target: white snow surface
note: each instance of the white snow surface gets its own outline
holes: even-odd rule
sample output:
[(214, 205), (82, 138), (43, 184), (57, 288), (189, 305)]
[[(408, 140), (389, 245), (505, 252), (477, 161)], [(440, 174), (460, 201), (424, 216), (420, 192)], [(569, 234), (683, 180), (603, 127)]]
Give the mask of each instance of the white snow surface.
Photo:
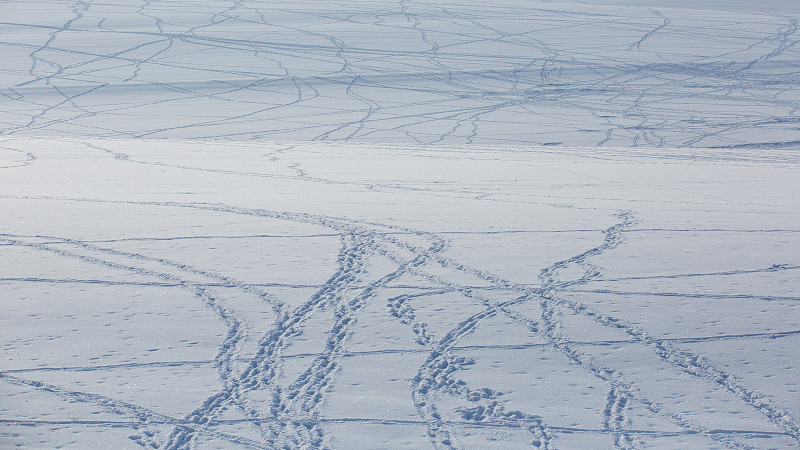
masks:
[(0, 2), (0, 106), (0, 133), (6, 135), (47, 136), (258, 139), (507, 145), (714, 147), (795, 147), (800, 143), (798, 41), (799, 2), (792, 0), (587, 0), (537, 1), (499, 0), (386, 1), (148, 1), (21, 0)]
[(800, 169), (798, 3), (789, 0), (443, 2), (85, 1), (24, 0), (0, 5), (0, 448), (434, 448), (438, 449), (583, 448), (800, 448)]
[(2, 440), (23, 446), (182, 447), (489, 448), (538, 447), (785, 448), (798, 447), (800, 308), (797, 280), (800, 267), (800, 160), (795, 152), (738, 150), (632, 150), (409, 147), (368, 144), (19, 139), (3, 140), (0, 251), (2, 255)]

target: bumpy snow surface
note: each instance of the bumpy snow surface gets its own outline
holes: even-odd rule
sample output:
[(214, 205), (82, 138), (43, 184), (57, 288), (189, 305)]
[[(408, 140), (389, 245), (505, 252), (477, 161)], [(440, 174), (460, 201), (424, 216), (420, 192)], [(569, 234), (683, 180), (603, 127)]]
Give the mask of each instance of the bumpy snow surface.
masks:
[(790, 0), (662, 0), (370, 2), (162, 1), (23, 1), (0, 4), (0, 447), (53, 448), (567, 448), (800, 448), (800, 115), (800, 3)]

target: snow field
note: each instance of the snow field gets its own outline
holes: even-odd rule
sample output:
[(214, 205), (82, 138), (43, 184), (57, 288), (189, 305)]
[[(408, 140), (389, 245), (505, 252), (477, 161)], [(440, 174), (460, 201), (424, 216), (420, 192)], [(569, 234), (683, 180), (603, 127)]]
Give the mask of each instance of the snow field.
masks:
[(549, 149), (412, 147), (367, 144), (5, 139), (0, 199), (3, 309), (0, 426), (4, 442), (31, 447), (158, 446), (168, 448), (375, 447), (554, 448), (597, 447), (794, 448), (800, 440), (796, 348), (800, 334), (797, 286), (800, 194), (796, 182), (800, 166), (791, 152), (754, 153), (738, 151)]

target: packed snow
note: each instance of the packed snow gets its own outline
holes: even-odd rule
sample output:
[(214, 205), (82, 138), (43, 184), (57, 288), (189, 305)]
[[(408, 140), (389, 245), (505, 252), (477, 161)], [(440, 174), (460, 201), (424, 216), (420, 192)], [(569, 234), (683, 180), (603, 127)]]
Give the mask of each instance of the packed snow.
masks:
[(0, 353), (0, 448), (549, 448), (800, 448), (800, 118), (799, 5), (790, 0), (536, 1), (355, 2), (171, 1), (70, 2), (0, 2)]

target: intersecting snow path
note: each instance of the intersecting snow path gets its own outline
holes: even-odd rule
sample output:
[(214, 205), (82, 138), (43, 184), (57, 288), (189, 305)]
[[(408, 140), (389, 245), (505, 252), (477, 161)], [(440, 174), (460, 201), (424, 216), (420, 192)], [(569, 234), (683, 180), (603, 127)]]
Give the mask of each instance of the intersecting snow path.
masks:
[(0, 447), (79, 448), (476, 448), (800, 448), (800, 115), (800, 2), (788, 0), (569, 0), (315, 1), (19, 0), (0, 3)]
[(142, 0), (99, 2), (86, 0), (0, 1), (0, 47), (4, 59), (0, 79), (0, 134), (34, 136), (269, 139), (504, 145), (628, 146), (753, 148), (796, 147), (800, 141), (798, 110), (800, 9), (796, 0), (637, 0), (483, 1), (473, 0), (267, 1), (219, 0), (189, 3)]
[(375, 448), (600, 447), (787, 448), (800, 446), (796, 348), (800, 341), (800, 297), (797, 286), (800, 204), (800, 159), (793, 151), (628, 150), (407, 147), (367, 144), (297, 143), (243, 143), (5, 138), (0, 186), (3, 315), (0, 423), (4, 442), (43, 447), (101, 445), (173, 448), (239, 447)]

